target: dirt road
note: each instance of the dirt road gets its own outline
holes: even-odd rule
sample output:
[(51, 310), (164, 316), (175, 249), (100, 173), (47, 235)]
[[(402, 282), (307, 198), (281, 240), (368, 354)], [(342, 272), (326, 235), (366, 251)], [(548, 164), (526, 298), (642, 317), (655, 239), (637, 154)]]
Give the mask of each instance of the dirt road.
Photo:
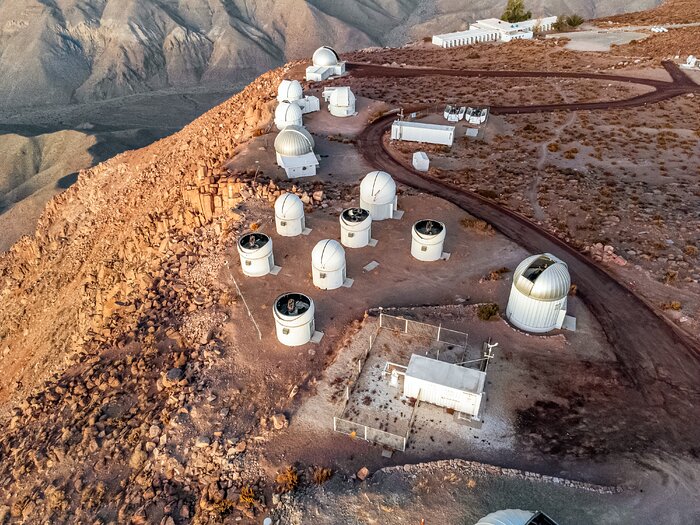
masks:
[[(700, 395), (698, 380), (700, 376), (700, 346), (697, 340), (655, 312), (652, 307), (604, 269), (579, 252), (526, 218), (481, 196), (440, 180), (434, 179), (403, 164), (384, 147), (383, 136), (396, 117), (393, 113), (370, 123), (357, 142), (360, 152), (371, 165), (391, 173), (397, 181), (450, 201), (469, 213), (488, 222), (506, 236), (533, 252), (551, 252), (567, 261), (579, 294), (600, 322), (626, 374), (648, 398), (650, 402), (662, 404), (671, 397)], [(654, 87), (655, 91), (625, 100), (601, 102), (509, 107), (492, 107), (492, 113), (511, 114), (555, 111), (601, 110), (640, 106), (693, 92), (700, 93), (700, 87), (688, 79), (674, 64), (664, 63), (672, 78), (670, 82), (622, 76), (564, 72), (466, 71), (396, 68), (352, 64), (352, 76), (385, 76), (406, 77), (432, 75), (475, 77), (514, 77), (523, 78), (540, 77), (593, 79), (643, 84)]]

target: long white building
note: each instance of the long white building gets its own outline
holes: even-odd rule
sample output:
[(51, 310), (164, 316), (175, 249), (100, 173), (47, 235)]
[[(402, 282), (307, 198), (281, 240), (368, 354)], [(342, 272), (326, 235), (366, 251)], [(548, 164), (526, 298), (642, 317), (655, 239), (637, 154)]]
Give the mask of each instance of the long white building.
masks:
[(392, 124), (391, 133), (391, 139), (444, 145), (449, 146), (453, 145), (455, 126), (440, 125), (409, 121), (403, 121), (397, 120)]
[(542, 18), (532, 19), (517, 23), (512, 23), (494, 18), (480, 20), (471, 25), (467, 30), (433, 36), (432, 43), (445, 48), (457, 47), (482, 42), (497, 41), (506, 42), (519, 39), (533, 39), (535, 27), (542, 31), (550, 31), (557, 20), (556, 16)]

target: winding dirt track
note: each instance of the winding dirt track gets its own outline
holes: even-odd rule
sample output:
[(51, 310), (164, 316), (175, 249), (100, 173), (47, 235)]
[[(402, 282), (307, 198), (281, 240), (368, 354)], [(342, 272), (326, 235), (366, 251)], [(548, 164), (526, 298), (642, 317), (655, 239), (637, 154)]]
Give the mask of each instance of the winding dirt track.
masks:
[[(371, 165), (391, 173), (399, 182), (450, 201), (472, 215), (488, 222), (503, 234), (532, 252), (551, 252), (567, 262), (580, 296), (600, 322), (623, 370), (639, 389), (656, 402), (663, 402), (669, 387), (677, 394), (696, 396), (700, 393), (700, 345), (696, 339), (655, 312), (652, 307), (604, 269), (576, 250), (523, 216), (474, 193), (416, 171), (402, 163), (385, 148), (383, 136), (397, 115), (390, 114), (369, 124), (358, 140), (359, 151)], [(396, 68), (352, 63), (349, 68), (353, 77), (410, 77), (440, 75), (467, 77), (526, 78), (575, 78), (633, 83), (651, 86), (655, 91), (624, 100), (584, 103), (491, 107), (494, 114), (514, 114), (558, 111), (603, 110), (643, 106), (692, 92), (700, 93), (700, 86), (694, 83), (672, 63), (663, 63), (671, 78), (670, 82), (623, 76), (565, 72), (473, 71)]]

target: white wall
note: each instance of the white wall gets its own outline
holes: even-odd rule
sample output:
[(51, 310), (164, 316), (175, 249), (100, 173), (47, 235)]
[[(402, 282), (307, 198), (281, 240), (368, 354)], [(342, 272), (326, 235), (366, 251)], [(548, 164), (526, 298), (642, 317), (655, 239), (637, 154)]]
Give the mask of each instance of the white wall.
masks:
[(475, 394), (455, 389), (406, 375), (404, 379), (404, 395), (413, 398), (442, 407), (451, 409), (468, 414), (474, 417), (478, 416), (480, 406), (483, 394)]

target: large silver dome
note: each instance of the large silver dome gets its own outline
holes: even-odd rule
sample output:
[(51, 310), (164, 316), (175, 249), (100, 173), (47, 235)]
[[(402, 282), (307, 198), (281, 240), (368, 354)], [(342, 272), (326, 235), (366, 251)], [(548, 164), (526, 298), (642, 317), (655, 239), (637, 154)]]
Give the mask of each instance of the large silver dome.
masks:
[(336, 51), (331, 48), (327, 46), (322, 46), (315, 51), (312, 58), (313, 65), (316, 66), (328, 67), (338, 65), (340, 60), (339, 56)]
[(513, 283), (520, 292), (531, 298), (544, 301), (559, 301), (568, 295), (571, 283), (570, 275), (566, 263), (549, 253), (530, 256), (520, 263), (513, 274)]
[(315, 145), (313, 138), (310, 134), (303, 126), (291, 125), (284, 128), (276, 137), (274, 143), (274, 147), (277, 154), (289, 157), (300, 156), (312, 152)]

